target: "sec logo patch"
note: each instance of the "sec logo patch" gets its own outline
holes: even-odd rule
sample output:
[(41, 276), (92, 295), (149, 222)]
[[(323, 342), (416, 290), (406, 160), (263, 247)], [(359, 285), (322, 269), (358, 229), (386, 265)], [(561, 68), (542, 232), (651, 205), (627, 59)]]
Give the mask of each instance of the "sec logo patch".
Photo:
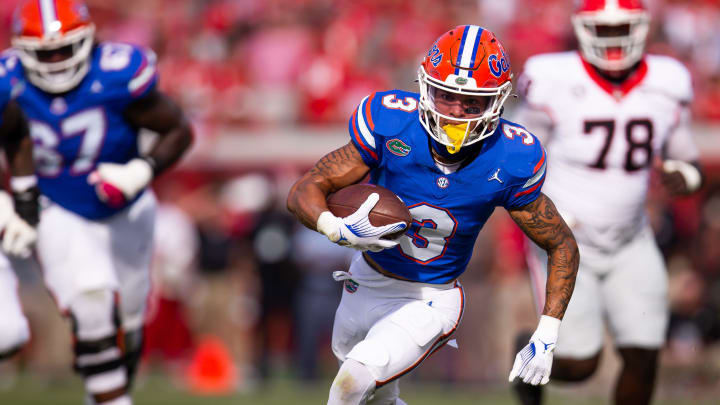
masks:
[(446, 189), (449, 185), (449, 181), (447, 177), (443, 176), (442, 176), (437, 179), (437, 186), (442, 189)]

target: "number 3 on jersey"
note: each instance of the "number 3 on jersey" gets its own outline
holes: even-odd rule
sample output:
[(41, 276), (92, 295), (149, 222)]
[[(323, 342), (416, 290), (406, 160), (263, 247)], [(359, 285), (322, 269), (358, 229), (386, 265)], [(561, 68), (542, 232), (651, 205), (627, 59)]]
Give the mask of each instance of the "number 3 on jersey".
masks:
[(445, 209), (425, 203), (420, 203), (408, 207), (413, 219), (412, 223), (408, 232), (399, 239), (399, 246), (404, 256), (422, 264), (427, 264), (442, 257), (447, 249), (447, 245), (454, 235), (457, 228), (457, 221), (450, 212)]
[(382, 105), (389, 109), (399, 109), (406, 112), (412, 112), (416, 110), (418, 105), (417, 101), (410, 97), (406, 97), (402, 100), (398, 100), (396, 97), (396, 94), (388, 94), (382, 98)]

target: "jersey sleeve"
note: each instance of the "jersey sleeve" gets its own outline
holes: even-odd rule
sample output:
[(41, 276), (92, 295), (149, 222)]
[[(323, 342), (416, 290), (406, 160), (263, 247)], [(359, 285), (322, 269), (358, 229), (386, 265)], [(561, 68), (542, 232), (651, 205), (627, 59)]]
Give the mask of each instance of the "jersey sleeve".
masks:
[(2, 116), (8, 104), (12, 97), (12, 87), (10, 83), (10, 72), (6, 69), (5, 64), (6, 59), (3, 56), (0, 60), (0, 126), (2, 123)]
[(550, 136), (555, 121), (554, 114), (552, 107), (547, 101), (554, 99), (553, 94), (554, 90), (548, 80), (543, 78), (549, 76), (542, 74), (546, 64), (541, 57), (533, 57), (526, 62), (524, 69), (518, 80), (518, 91), (522, 96), (522, 102), (514, 115), (514, 121), (519, 122), (532, 130), (533, 134), (545, 142)]
[(516, 176), (513, 183), (506, 191), (504, 207), (507, 209), (512, 209), (524, 206), (536, 200), (540, 195), (542, 186), (546, 177), (546, 169), (547, 165), (545, 150), (537, 140), (536, 145), (530, 155), (530, 159), (524, 164), (525, 167), (520, 171), (521, 175)]
[(158, 79), (157, 58), (154, 52), (147, 48), (127, 44), (115, 43), (105, 43), (100, 45), (100, 69), (111, 85), (112, 98), (123, 104), (128, 104), (145, 96), (156, 87)]
[(378, 167), (380, 160), (379, 152), (382, 150), (376, 146), (380, 144), (379, 137), (374, 131), (373, 113), (376, 111), (374, 103), (376, 99), (375, 92), (362, 100), (358, 107), (353, 113), (349, 121), (348, 126), (349, 133), (351, 140), (361, 155), (363, 160), (370, 168)]
[(693, 92), (691, 74), (678, 62), (676, 61), (678, 73), (674, 76), (678, 78), (675, 82), (677, 86), (676, 93), (677, 93), (678, 105), (675, 115), (675, 122), (664, 147), (664, 158), (681, 160), (687, 162), (699, 160), (699, 151), (693, 139), (690, 126), (691, 122), (691, 113), (690, 108), (693, 98)]

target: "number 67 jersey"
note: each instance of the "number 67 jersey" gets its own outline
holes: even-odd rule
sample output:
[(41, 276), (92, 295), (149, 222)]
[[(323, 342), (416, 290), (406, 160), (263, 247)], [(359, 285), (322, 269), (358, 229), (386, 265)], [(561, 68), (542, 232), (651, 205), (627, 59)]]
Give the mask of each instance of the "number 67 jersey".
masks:
[(436, 284), (449, 283), (463, 273), (470, 259), (477, 235), (497, 205), (509, 209), (521, 207), (535, 200), (539, 195), (545, 175), (545, 152), (537, 139), (522, 127), (500, 118), (494, 133), (484, 140), (476, 157), (454, 172), (447, 174), (437, 166), (431, 154), (429, 136), (418, 118), (418, 94), (397, 90), (374, 93), (364, 99), (349, 121), (349, 129), (351, 140), (370, 169), (370, 182), (388, 188), (398, 195), (409, 208), (413, 221), (397, 247), (377, 252), (365, 252), (370, 259), (385, 270), (408, 280)]
[(93, 185), (88, 184), (88, 175), (102, 162), (125, 163), (138, 155), (137, 140), (138, 128), (131, 126), (123, 114), (130, 103), (146, 95), (156, 85), (157, 77), (154, 54), (148, 50), (122, 43), (101, 43), (91, 53), (89, 71), (77, 87), (63, 94), (51, 94), (40, 89), (26, 79), (24, 70), (18, 58), (12, 50), (6, 51), (0, 59), (0, 87), (11, 88), (14, 97), (27, 117), (30, 124), (30, 132), (33, 140), (35, 168), (41, 191), (50, 200), (66, 209), (90, 220), (106, 218), (125, 208), (112, 208), (99, 199)]
[(679, 62), (669, 57), (648, 55), (627, 79), (616, 85), (604, 78), (575, 51), (534, 56), (528, 59), (519, 82), (520, 91), (526, 96), (517, 118), (546, 143), (548, 157), (548, 178), (543, 190), (553, 201), (572, 229), (578, 242), (602, 252), (613, 252), (634, 237), (647, 223), (645, 205), (653, 160), (659, 157), (691, 161), (698, 159), (698, 151), (691, 138), (688, 126), (689, 115), (688, 106), (693, 96), (690, 75)]

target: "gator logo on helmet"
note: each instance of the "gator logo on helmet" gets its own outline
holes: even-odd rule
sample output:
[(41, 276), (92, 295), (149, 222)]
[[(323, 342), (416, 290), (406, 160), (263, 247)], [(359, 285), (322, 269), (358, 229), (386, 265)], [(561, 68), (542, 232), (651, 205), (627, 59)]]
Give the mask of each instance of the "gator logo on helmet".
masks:
[(406, 156), (411, 152), (411, 147), (399, 139), (395, 138), (387, 141), (386, 146), (389, 151), (394, 154), (398, 156)]

